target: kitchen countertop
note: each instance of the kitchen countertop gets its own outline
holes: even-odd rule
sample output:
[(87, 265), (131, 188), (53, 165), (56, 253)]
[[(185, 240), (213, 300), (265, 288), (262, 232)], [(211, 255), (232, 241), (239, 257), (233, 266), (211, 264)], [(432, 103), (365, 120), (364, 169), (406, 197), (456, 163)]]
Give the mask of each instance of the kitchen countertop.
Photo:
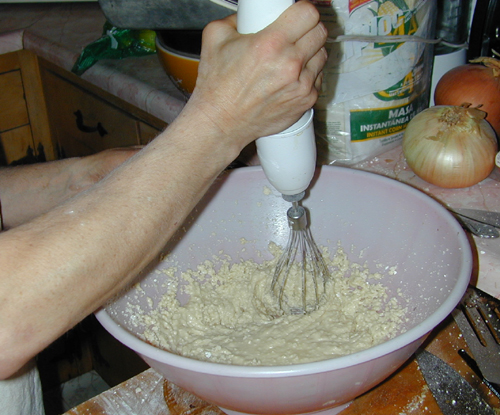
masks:
[[(84, 47), (101, 37), (104, 24), (106, 20), (97, 2), (93, 3), (46, 3), (0, 4), (0, 54), (22, 49), (27, 49), (67, 70), (70, 71)], [(175, 87), (163, 70), (156, 55), (137, 58), (128, 58), (120, 60), (101, 60), (83, 74), (83, 78), (116, 96), (168, 123), (172, 122), (182, 109), (185, 103), (184, 95)]]
[[(417, 177), (408, 166), (402, 153), (402, 148), (399, 146), (394, 149), (372, 159), (359, 163), (353, 167), (391, 177), (417, 188), (429, 195), (448, 207), (457, 208), (468, 208), (481, 209), (500, 212), (500, 169), (496, 167), (488, 178), (472, 187), (460, 189), (445, 189), (430, 184)], [(471, 240), (475, 261), (474, 271), (471, 282), (478, 287), (496, 297), (500, 299), (500, 239), (486, 239), (473, 236)]]
[[(167, 415), (225, 415), (218, 408), (196, 398), (172, 385), (152, 369), (148, 370), (68, 411), (65, 415), (129, 415), (144, 414)], [(386, 380), (371, 390), (356, 399), (345, 409), (338, 415), (417, 415), (421, 414), (442, 415), (419, 369), (416, 361), (412, 358)], [(441, 358), (456, 370), (479, 391), (483, 398), (487, 402), (500, 414), (500, 402), (472, 372), (457, 353), (458, 348), (468, 349), (454, 320), (449, 318), (432, 332), (424, 345), (425, 349)]]

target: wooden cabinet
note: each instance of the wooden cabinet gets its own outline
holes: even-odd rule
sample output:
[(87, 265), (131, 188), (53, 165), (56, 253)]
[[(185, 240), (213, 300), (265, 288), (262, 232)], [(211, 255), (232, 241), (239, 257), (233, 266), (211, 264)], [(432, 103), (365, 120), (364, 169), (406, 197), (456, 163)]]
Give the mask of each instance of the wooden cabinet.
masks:
[(52, 160), (60, 158), (89, 155), (110, 148), (146, 144), (166, 127), (166, 123), (69, 72), (39, 57), (27, 49), (0, 55), (0, 165), (17, 164), (19, 160), (28, 162)]
[(29, 51), (21, 50), (0, 56), (0, 165), (4, 165), (14, 163), (20, 159), (29, 158), (33, 160), (43, 161), (47, 159), (54, 159), (54, 154), (50, 134), (46, 110), (43, 99), (41, 81), (36, 56)]
[(111, 148), (145, 144), (157, 135), (166, 126), (164, 122), (87, 82), (75, 75), (41, 59), (40, 63), (42, 80), (52, 136), (60, 158), (87, 155)]
[(29, 124), (29, 118), (26, 103), (24, 97), (24, 90), (20, 70), (14, 70), (0, 74), (0, 88), (3, 92), (0, 96), (0, 106), (1, 110), (0, 115), (0, 124), (2, 132), (14, 129), (21, 126)]
[(69, 157), (87, 155), (95, 153), (111, 147), (130, 146), (140, 144), (137, 132), (137, 124), (135, 120), (119, 110), (62, 78), (57, 76), (50, 72), (43, 72), (44, 86), (48, 109), (51, 128), (54, 140), (58, 146), (59, 155), (63, 157)]

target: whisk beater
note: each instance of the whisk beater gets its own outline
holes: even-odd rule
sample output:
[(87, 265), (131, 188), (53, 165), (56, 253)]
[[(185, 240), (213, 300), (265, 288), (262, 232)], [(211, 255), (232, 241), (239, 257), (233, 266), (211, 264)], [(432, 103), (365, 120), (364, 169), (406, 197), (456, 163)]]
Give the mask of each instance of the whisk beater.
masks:
[(304, 314), (317, 309), (320, 301), (321, 296), (325, 289), (325, 282), (331, 276), (322, 254), (312, 237), (307, 221), (305, 209), (295, 199), (287, 212), (287, 216), (290, 232), (287, 244), (277, 263), (271, 286), (272, 291), (277, 297), (280, 309), (283, 313), (296, 314)]

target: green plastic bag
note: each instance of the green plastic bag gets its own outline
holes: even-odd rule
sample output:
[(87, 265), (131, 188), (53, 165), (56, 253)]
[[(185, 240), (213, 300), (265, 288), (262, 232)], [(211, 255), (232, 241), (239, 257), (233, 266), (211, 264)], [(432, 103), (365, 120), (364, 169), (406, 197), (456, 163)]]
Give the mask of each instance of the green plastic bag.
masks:
[(106, 22), (103, 28), (103, 36), (85, 47), (73, 67), (72, 72), (78, 75), (82, 75), (86, 70), (95, 64), (98, 60), (105, 59), (120, 59), (128, 57), (136, 57), (148, 55), (156, 53), (156, 46), (155, 42), (156, 34), (153, 30), (142, 30), (122, 29), (115, 27), (108, 22)]

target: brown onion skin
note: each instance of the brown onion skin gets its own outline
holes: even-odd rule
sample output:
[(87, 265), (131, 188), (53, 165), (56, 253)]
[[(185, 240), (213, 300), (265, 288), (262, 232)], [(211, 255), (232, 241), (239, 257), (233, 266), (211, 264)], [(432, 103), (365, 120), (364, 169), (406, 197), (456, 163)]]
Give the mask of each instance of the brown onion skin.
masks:
[[(435, 106), (422, 111), (413, 118), (405, 131), (402, 146), (404, 156), (409, 167), (417, 176), (431, 184), (444, 188), (456, 189), (470, 187), (480, 182), (488, 177), (495, 167), (495, 155), (498, 150), (497, 138), (493, 129), (484, 119), (484, 113), (476, 109), (469, 109), (458, 106)], [(463, 114), (458, 123), (450, 123), (444, 114), (450, 112)], [(470, 114), (470, 118), (476, 120), (477, 125), (475, 127), (466, 114)], [(478, 136), (480, 127), (483, 132)]]
[(452, 69), (443, 75), (437, 84), (434, 95), (435, 105), (453, 105), (458, 106), (468, 102), (473, 107), (478, 107), (487, 113), (486, 119), (491, 125), (495, 131), (498, 137), (500, 137), (500, 76), (494, 76), (493, 69), (480, 64), (465, 64)]

